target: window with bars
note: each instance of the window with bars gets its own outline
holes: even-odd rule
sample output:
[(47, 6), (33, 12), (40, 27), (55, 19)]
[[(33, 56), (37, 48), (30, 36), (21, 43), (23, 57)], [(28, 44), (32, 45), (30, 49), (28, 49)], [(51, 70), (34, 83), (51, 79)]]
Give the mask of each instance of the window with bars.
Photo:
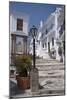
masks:
[(54, 38), (52, 38), (52, 46), (54, 46)]
[(22, 31), (23, 29), (23, 19), (17, 19), (17, 30)]
[(44, 48), (44, 43), (42, 43), (42, 48)]

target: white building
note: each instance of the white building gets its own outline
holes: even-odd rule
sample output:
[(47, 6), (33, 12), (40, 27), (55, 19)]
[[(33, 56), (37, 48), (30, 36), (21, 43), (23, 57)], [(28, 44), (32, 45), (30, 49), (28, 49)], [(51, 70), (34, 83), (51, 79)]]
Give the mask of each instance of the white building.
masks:
[(13, 63), (14, 61), (14, 57), (17, 55), (24, 54), (22, 53), (27, 53), (27, 43), (28, 31), (29, 17), (27, 14), (19, 12), (10, 12), (10, 17), (9, 15), (10, 19), (10, 24), (9, 22), (10, 26), (9, 28), (10, 30), (10, 63)]
[(40, 24), (36, 38), (36, 43), (37, 41), (36, 46), (36, 56), (38, 56), (46, 59), (49, 58), (47, 59), (52, 58), (59, 60), (60, 60), (60, 59), (63, 55), (63, 59), (64, 57), (62, 52), (61, 57), (60, 54), (57, 52), (59, 51), (59, 47), (61, 47), (62, 51), (63, 53), (64, 42), (65, 41), (64, 39), (65, 29), (64, 28), (65, 24), (64, 26), (65, 17), (65, 13), (64, 15), (65, 11), (64, 7), (60, 8), (56, 8), (55, 12), (51, 13), (51, 14), (46, 21), (47, 22), (42, 22), (41, 20)]

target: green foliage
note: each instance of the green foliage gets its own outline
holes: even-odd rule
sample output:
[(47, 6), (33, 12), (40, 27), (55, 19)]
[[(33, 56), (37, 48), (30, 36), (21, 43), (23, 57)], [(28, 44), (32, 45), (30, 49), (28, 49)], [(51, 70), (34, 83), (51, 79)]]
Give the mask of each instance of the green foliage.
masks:
[(20, 76), (27, 76), (27, 70), (29, 70), (30, 69), (32, 65), (32, 61), (30, 56), (28, 55), (20, 55), (22, 56), (17, 56), (15, 59), (15, 64), (16, 68), (20, 70)]

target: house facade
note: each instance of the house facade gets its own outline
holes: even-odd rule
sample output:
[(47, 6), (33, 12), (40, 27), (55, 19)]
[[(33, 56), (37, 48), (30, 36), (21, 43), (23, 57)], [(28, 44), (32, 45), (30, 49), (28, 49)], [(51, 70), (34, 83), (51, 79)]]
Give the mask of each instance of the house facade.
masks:
[[(60, 60), (62, 58), (64, 61), (64, 52), (65, 50), (64, 49), (65, 45), (64, 47), (65, 42), (65, 38), (64, 40), (65, 34), (65, 8), (63, 7), (61, 8), (56, 8), (55, 12), (51, 13), (47, 20), (45, 21), (47, 22), (43, 22), (41, 21), (39, 26), (38, 31), (36, 38), (36, 56), (37, 56), (47, 59), (53, 58), (54, 59)], [(31, 40), (30, 44), (31, 43), (32, 43), (32, 39)], [(32, 54), (32, 50), (31, 48), (31, 52)], [(32, 44), (30, 46), (32, 47)]]
[(10, 33), (9, 36), (10, 34), (10, 63), (14, 63), (15, 56), (20, 55), (25, 53), (26, 55), (27, 51), (27, 43), (28, 31), (29, 17), (27, 14), (19, 12), (11, 12), (9, 18), (10, 16), (10, 24), (9, 22), (10, 26), (10, 31), (9, 29)]
[[(56, 8), (55, 12), (50, 15), (45, 23), (41, 23), (43, 22), (40, 23), (44, 25), (40, 25), (40, 26), (37, 37), (38, 37), (37, 42), (37, 46), (38, 46), (36, 50), (36, 55), (44, 58), (53, 58), (59, 60), (60, 60), (61, 57), (61, 55), (64, 61), (64, 47), (65, 39), (64, 38), (65, 34), (64, 36), (65, 32), (65, 27), (64, 29), (65, 25), (65, 14), (64, 7), (62, 8)], [(61, 48), (61, 50), (58, 49)], [(62, 54), (60, 54), (61, 51)]]

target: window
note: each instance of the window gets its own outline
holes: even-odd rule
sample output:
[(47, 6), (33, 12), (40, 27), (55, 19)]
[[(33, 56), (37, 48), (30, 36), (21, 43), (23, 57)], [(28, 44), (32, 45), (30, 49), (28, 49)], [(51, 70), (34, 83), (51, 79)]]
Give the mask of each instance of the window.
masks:
[(47, 34), (47, 28), (46, 30), (46, 36)]
[(47, 43), (45, 43), (45, 47), (47, 47)]
[(50, 52), (50, 42), (48, 42), (48, 52)]
[(41, 38), (45, 37), (44, 36), (44, 33), (42, 33)]
[(48, 32), (52, 30), (54, 25), (52, 22), (51, 26), (50, 24), (46, 31), (46, 34), (48, 34)]
[(44, 47), (44, 42), (42, 45), (43, 49)]
[(52, 38), (52, 46), (54, 46), (54, 38)]
[(21, 31), (22, 29), (23, 31), (23, 20), (21, 19), (17, 19), (17, 30)]
[(40, 40), (38, 42), (40, 45)]

